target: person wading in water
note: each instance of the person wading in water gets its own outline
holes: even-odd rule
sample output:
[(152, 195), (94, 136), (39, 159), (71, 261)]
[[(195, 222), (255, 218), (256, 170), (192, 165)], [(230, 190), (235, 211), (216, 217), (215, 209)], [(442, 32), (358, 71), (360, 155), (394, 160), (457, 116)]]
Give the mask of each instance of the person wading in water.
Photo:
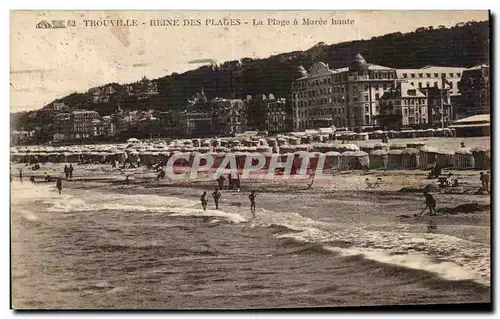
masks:
[(207, 193), (205, 190), (201, 196), (200, 200), (204, 211), (206, 211), (207, 204), (208, 200), (207, 197)]
[(254, 218), (255, 216), (256, 218), (255, 211), (255, 203), (256, 195), (255, 190), (252, 190), (250, 196), (249, 194), (250, 204), (251, 212)]
[(69, 175), (69, 176), (72, 180), (73, 177), (73, 173), (74, 169), (71, 163), (68, 169)]
[(212, 194), (212, 196), (214, 200), (215, 206), (218, 211), (219, 208), (219, 200), (221, 196), (221, 194), (216, 187), (215, 190)]
[(59, 194), (61, 194), (62, 188), (62, 180), (61, 178), (57, 178), (56, 185), (56, 186), (58, 190)]

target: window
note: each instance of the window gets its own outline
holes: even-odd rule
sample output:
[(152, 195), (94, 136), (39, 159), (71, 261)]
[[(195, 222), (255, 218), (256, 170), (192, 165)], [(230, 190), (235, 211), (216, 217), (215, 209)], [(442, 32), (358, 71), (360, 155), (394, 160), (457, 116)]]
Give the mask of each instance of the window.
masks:
[(437, 78), (439, 77), (439, 74), (438, 73), (434, 73), (434, 77)]
[(418, 84), (419, 89), (422, 89), (422, 84), (420, 81)]
[(414, 82), (409, 83), (412, 85), (410, 86), (414, 86)]
[(452, 77), (453, 77), (453, 73), (449, 73), (449, 76)]
[(415, 78), (415, 74), (413, 73), (411, 73), (411, 78)]
[(456, 73), (457, 77), (461, 78), (459, 77), (461, 77), (461, 73)]
[(364, 95), (364, 100), (367, 101), (369, 100), (368, 95)]
[(441, 77), (446, 77), (446, 74), (445, 73), (441, 73)]
[(431, 73), (426, 73), (426, 77), (429, 78), (431, 77)]
[(420, 79), (421, 78), (423, 77), (423, 73), (419, 73), (418, 75)]
[(374, 90), (379, 90), (379, 85), (377, 84), (374, 85)]
[(438, 83), (436, 80), (434, 83), (434, 87), (437, 88), (438, 87)]
[(379, 93), (376, 93), (375, 95), (375, 99), (378, 100), (379, 100), (380, 96)]
[(364, 86), (365, 91), (369, 90), (368, 89), (368, 85), (366, 83)]
[(405, 73), (403, 73), (403, 78), (407, 78), (407, 74)]
[(406, 115), (407, 117), (408, 113), (408, 109), (405, 108), (404, 111), (404, 115)]
[(365, 105), (365, 113), (368, 113), (369, 112), (369, 108), (368, 105)]
[(378, 105), (376, 105), (376, 111), (379, 112), (380, 110), (380, 106)]
[(428, 82), (426, 82), (426, 87), (429, 88), (430, 87), (430, 83)]

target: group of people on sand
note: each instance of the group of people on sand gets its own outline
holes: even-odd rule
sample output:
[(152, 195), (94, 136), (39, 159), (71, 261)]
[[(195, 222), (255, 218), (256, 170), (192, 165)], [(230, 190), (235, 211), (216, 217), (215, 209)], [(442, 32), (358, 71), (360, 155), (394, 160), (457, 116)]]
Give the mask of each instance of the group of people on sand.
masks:
[[(65, 166), (64, 170), (67, 180), (68, 176), (72, 179), (73, 168), (71, 164), (70, 163), (70, 167)], [(58, 189), (58, 193), (61, 194), (62, 190), (62, 178), (58, 177), (56, 179), (56, 188)], [(44, 175), (44, 181), (47, 182), (52, 182), (52, 177), (45, 172)], [(21, 167), (19, 170), (19, 179), (22, 184), (24, 175), (23, 170)], [(32, 175), (29, 179), (30, 183), (34, 184), (36, 183), (35, 178), (36, 177)], [(10, 182), (12, 182), (12, 174), (10, 177)]]
[(74, 169), (71, 163), (69, 166), (69, 168), (66, 164), (64, 167), (64, 172), (66, 179), (68, 179), (73, 178), (73, 173)]
[[(256, 194), (255, 190), (252, 190), (249, 196), (248, 195), (250, 202), (250, 209), (253, 216), (254, 217), (256, 217), (255, 213), (255, 209), (256, 205), (255, 204)], [(219, 203), (221, 196), (221, 194), (218, 188), (215, 188), (214, 192), (212, 193), (212, 197), (213, 197), (216, 210), (220, 209), (219, 208)], [(201, 196), (200, 199), (203, 210), (204, 211), (206, 211), (207, 206), (208, 202), (208, 195), (206, 191), (204, 191)]]

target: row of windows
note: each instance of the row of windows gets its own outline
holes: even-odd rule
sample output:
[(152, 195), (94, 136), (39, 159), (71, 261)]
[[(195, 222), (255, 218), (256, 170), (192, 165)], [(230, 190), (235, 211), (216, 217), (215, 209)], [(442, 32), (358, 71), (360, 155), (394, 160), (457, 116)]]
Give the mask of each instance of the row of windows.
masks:
[[(419, 124), (419, 118), (417, 117), (408, 117), (408, 123), (411, 124)], [(427, 123), (427, 121), (426, 117), (422, 117), (421, 122), (422, 123)]]
[[(434, 78), (438, 78), (439, 77), (439, 73), (433, 73)], [(418, 73), (418, 77), (420, 78), (424, 78), (423, 73)], [(426, 73), (426, 76), (427, 78), (431, 78), (432, 73)], [(412, 78), (416, 78), (416, 74), (415, 73), (411, 73), (410, 76)], [(454, 77), (455, 73), (448, 73), (449, 78), (450, 77)], [(407, 73), (403, 73), (403, 78), (408, 78), (408, 74)], [(461, 73), (456, 73), (456, 77), (460, 78), (461, 77)], [(446, 77), (446, 73), (441, 73), (441, 77)]]
[(306, 111), (302, 111), (298, 113), (298, 117), (303, 119), (309, 116), (326, 116), (334, 114), (345, 114), (345, 108), (335, 108), (331, 109), (323, 109)]
[[(419, 82), (418, 84), (418, 88), (421, 89), (423, 88), (422, 82)], [(451, 90), (452, 88), (453, 90), (453, 82), (449, 82), (448, 84)], [(433, 84), (434, 87), (437, 88), (438, 88), (438, 83), (436, 80)], [(426, 82), (426, 87), (428, 88), (430, 87), (430, 83), (428, 82)], [(414, 82), (410, 82), (411, 85), (414, 86), (415, 86)]]
[[(380, 88), (379, 84), (375, 84), (371, 86), (372, 90), (378, 91)], [(367, 84), (365, 84), (364, 87), (365, 92), (369, 90), (369, 85)], [(386, 91), (388, 87), (387, 84), (383, 84), (382, 87), (383, 90)], [(356, 88), (355, 84), (353, 87), (354, 88)]]

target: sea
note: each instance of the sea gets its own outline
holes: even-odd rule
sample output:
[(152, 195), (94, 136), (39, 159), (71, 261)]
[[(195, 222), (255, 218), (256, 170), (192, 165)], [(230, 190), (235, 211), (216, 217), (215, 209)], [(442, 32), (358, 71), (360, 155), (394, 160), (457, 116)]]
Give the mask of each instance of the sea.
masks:
[[(467, 233), (489, 232), (489, 225), (462, 227), (460, 232), (435, 232), (435, 225), (392, 222), (394, 216), (384, 213), (382, 208), (395, 203), (362, 203), (347, 196), (330, 200), (327, 207), (318, 204), (318, 200), (303, 201), (287, 210), (262, 207), (263, 197), (258, 195), (256, 217), (252, 217), (246, 201), (231, 203), (223, 201), (218, 211), (210, 203), (206, 212), (201, 209), (198, 197), (151, 194), (134, 194), (98, 189), (65, 188), (60, 196), (53, 184), (12, 181), (11, 186), (11, 238), (12, 306), (17, 309), (258, 309), (420, 304), (490, 302), (490, 243)], [(395, 209), (404, 210), (405, 204), (401, 203)], [(440, 222), (439, 227), (446, 229), (447, 225)]]

